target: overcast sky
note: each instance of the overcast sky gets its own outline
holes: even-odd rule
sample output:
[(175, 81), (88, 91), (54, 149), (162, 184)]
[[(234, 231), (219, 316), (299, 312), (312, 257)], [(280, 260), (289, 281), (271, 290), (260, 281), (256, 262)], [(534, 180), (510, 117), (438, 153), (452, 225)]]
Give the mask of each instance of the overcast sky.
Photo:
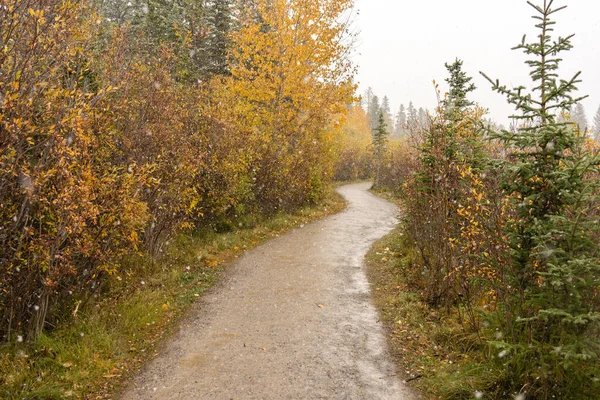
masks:
[[(358, 13), (356, 27), (360, 33), (355, 59), (359, 67), (358, 80), (361, 94), (370, 86), (379, 97), (388, 95), (394, 115), (400, 104), (412, 101), (416, 107), (433, 108), (436, 104), (436, 97), (431, 81), (435, 79), (445, 91), (447, 87), (444, 79), (448, 76), (443, 63), (452, 61), (457, 57), (464, 60), (464, 70), (471, 76), (478, 89), (471, 97), (481, 105), (489, 109), (491, 118), (505, 124), (513, 110), (499, 94), (491, 91), (489, 83), (478, 73), (481, 71), (509, 86), (524, 85), (531, 88), (527, 66), (522, 62), (528, 58), (519, 51), (511, 51), (526, 32), (531, 40), (536, 34), (532, 16), (534, 10), (523, 0), (355, 0)], [(567, 9), (553, 16), (557, 23), (554, 34), (564, 36), (573, 33), (577, 35), (572, 39), (575, 49), (564, 54), (560, 77), (569, 78), (577, 71), (582, 70), (580, 93), (591, 96), (583, 102), (590, 122), (600, 105), (600, 0), (556, 0), (555, 5), (568, 5)], [(533, 4), (542, 4), (544, 0), (533, 0)]]

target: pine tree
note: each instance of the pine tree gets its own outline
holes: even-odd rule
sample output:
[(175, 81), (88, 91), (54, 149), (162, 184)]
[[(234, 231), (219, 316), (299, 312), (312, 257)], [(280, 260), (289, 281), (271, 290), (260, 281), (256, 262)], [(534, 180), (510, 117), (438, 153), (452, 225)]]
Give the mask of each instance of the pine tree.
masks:
[(450, 64), (446, 63), (445, 65), (451, 76), (445, 80), (450, 86), (448, 97), (445, 103), (447, 110), (450, 114), (455, 113), (455, 109), (459, 111), (471, 106), (475, 103), (467, 99), (467, 95), (472, 91), (476, 90), (476, 86), (472, 82), (472, 77), (470, 77), (462, 70), (463, 62), (457, 58), (454, 63)]
[(388, 96), (384, 96), (381, 106), (381, 111), (382, 111), (384, 115), (384, 119), (386, 123), (386, 128), (388, 132), (392, 132), (393, 130), (393, 125), (391, 113), (391, 109)]
[(572, 108), (571, 117), (571, 121), (577, 125), (577, 129), (582, 133), (586, 133), (588, 126), (588, 122), (584, 106), (580, 103), (578, 103)]
[(420, 107), (418, 111), (418, 120), (421, 127), (423, 127), (423, 129), (427, 129), (429, 124), (428, 117), (427, 113), (424, 108)]
[(403, 136), (404, 135), (407, 121), (407, 117), (405, 108), (403, 104), (401, 104), (397, 114), (396, 115), (395, 125), (394, 130), (395, 136), (399, 138)]
[(142, 0), (96, 0), (95, 3), (98, 9), (109, 22), (122, 25), (130, 22), (144, 14), (145, 7), (145, 2)]
[(534, 58), (528, 62), (534, 84), (532, 92), (528, 94), (523, 86), (512, 89), (488, 78), (494, 90), (506, 96), (521, 114), (514, 117), (522, 124), (516, 132), (504, 131), (493, 136), (501, 140), (512, 153), (509, 161), (499, 162), (502, 175), (501, 186), (512, 203), (516, 213), (507, 227), (507, 240), (512, 264), (499, 269), (498, 273), (506, 282), (499, 290), (498, 297), (505, 299), (498, 315), (504, 318), (502, 330), (507, 336), (492, 343), (508, 356), (501, 360), (507, 375), (506, 383), (512, 390), (524, 387), (538, 398), (572, 398), (576, 394), (582, 398), (598, 395), (597, 375), (600, 345), (597, 334), (600, 306), (597, 290), (600, 273), (599, 245), (593, 234), (600, 222), (593, 211), (598, 184), (589, 174), (599, 163), (585, 151), (582, 137), (571, 124), (558, 122), (556, 117), (581, 100), (573, 94), (579, 81), (579, 73), (569, 80), (559, 79), (560, 54), (571, 49), (571, 35), (553, 40), (551, 36), (554, 24), (550, 17), (567, 6), (553, 8), (553, 0), (544, 0), (542, 7), (529, 3), (535, 9), (540, 33), (537, 40), (527, 44), (526, 38), (515, 48)]
[(184, 10), (182, 6), (178, 1), (172, 0), (147, 0), (143, 8), (144, 15), (141, 23), (149, 38), (153, 46), (163, 43), (172, 43), (178, 41), (178, 34), (177, 29), (183, 19)]
[(417, 130), (419, 126), (417, 110), (416, 109), (411, 101), (408, 106), (407, 111), (407, 127), (409, 131), (409, 132), (413, 133)]
[(594, 137), (597, 141), (600, 137), (600, 107), (599, 107), (595, 115), (593, 121), (593, 125)]
[(367, 113), (369, 117), (372, 131), (376, 129), (378, 125), (378, 118), (381, 111), (381, 108), (378, 96), (377, 95), (373, 95), (370, 100), (368, 107)]
[(366, 113), (368, 113), (370, 104), (374, 94), (373, 90), (370, 86), (365, 92), (363, 96), (362, 95), (361, 105)]
[(209, 5), (206, 11), (206, 27), (207, 33), (203, 45), (203, 53), (202, 68), (204, 76), (208, 77), (216, 75), (225, 75), (229, 74), (227, 55), (229, 44), (228, 34), (232, 28), (233, 21), (232, 16), (232, 7), (231, 0), (213, 0)]
[(408, 121), (415, 120), (417, 120), (417, 112), (414, 106), (412, 101), (410, 101), (408, 106), (407, 113), (407, 117)]
[(387, 125), (385, 120), (383, 111), (380, 110), (377, 122), (377, 125), (373, 132), (373, 144), (375, 163), (376, 163), (375, 174), (374, 186), (376, 187), (380, 185), (381, 169), (385, 155), (386, 147), (388, 140), (388, 136)]

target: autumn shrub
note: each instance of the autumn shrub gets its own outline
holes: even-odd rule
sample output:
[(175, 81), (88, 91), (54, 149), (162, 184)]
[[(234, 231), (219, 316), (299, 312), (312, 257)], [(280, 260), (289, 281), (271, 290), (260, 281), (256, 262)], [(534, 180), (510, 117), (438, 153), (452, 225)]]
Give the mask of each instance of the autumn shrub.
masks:
[[(402, 187), (405, 230), (418, 254), (408, 274), (425, 301), (433, 308), (444, 306), (458, 318), (464, 331), (475, 335), (485, 382), (477, 389), (483, 397), (500, 398), (516, 395), (539, 399), (556, 398), (596, 398), (598, 392), (599, 328), (598, 277), (600, 273), (598, 255), (598, 154), (573, 124), (560, 119), (570, 107), (582, 99), (576, 95), (579, 73), (569, 79), (560, 79), (558, 74), (562, 53), (571, 49), (571, 36), (552, 38), (554, 24), (550, 17), (565, 7), (554, 7), (552, 0), (541, 5), (532, 4), (540, 33), (531, 44), (525, 38), (517, 47), (532, 58), (526, 64), (531, 68), (532, 90), (528, 91), (523, 87), (509, 88), (491, 80), (492, 88), (505, 96), (518, 112), (514, 129), (501, 131), (484, 127), (481, 110), (469, 103), (464, 96), (470, 91), (469, 79), (460, 72), (460, 62), (448, 65), (450, 90), (417, 142), (417, 161), (412, 176)], [(465, 389), (456, 384), (446, 395), (452, 398), (464, 398)], [(465, 364), (465, 377), (471, 374), (472, 365)]]
[(105, 84), (115, 88), (101, 103), (106, 111), (103, 116), (105, 123), (103, 131), (108, 135), (107, 142), (112, 145), (106, 152), (108, 162), (139, 177), (141, 183), (138, 195), (147, 206), (149, 217), (141, 237), (144, 249), (151, 254), (156, 254), (169, 235), (183, 228), (190, 228), (193, 221), (201, 212), (198, 208), (200, 201), (198, 190), (198, 175), (206, 166), (205, 146), (202, 145), (207, 127), (196, 107), (190, 106), (202, 100), (199, 89), (178, 83), (169, 72), (177, 61), (172, 49), (160, 45), (153, 56), (137, 50), (133, 41), (126, 39), (128, 28), (117, 28), (110, 32), (111, 36), (104, 50), (98, 56), (94, 65), (99, 72), (98, 79)]
[(426, 283), (423, 289), (428, 302), (434, 306), (448, 305), (465, 298), (466, 293), (457, 287), (451, 273), (459, 258), (464, 258), (453, 245), (453, 240), (459, 236), (460, 226), (458, 210), (473, 189), (464, 180), (460, 170), (481, 168), (486, 157), (482, 149), (483, 143), (480, 131), (482, 110), (465, 104), (460, 108), (453, 108), (449, 105), (456, 100), (451, 97), (442, 102), (431, 119), (428, 130), (424, 132), (422, 142), (417, 148), (417, 163), (413, 175), (404, 182), (402, 191), (405, 205), (405, 224), (413, 239), (423, 264), (421, 273)]
[[(56, 327), (106, 292), (107, 286), (134, 273), (122, 262), (138, 256), (158, 258), (169, 239), (179, 232), (208, 228), (223, 232), (256, 215), (270, 215), (322, 200), (333, 174), (339, 134), (348, 105), (354, 101), (353, 67), (347, 56), (348, 49), (346, 16), (352, 1), (326, 1), (318, 4), (258, 1), (251, 7), (200, 10), (200, 5), (186, 4), (167, 13), (132, 3), (125, 12), (118, 12), (116, 3), (101, 3), (97, 10), (81, 1), (0, 1), (0, 267), (0, 335), (5, 341), (35, 337), (44, 329)], [(222, 31), (212, 32), (202, 26), (218, 17)], [(236, 11), (235, 25), (230, 13)]]
[(406, 140), (390, 140), (387, 153), (382, 165), (380, 173), (380, 185), (394, 191), (397, 195), (401, 192), (403, 185), (410, 180), (417, 165), (417, 157), (415, 149), (410, 146)]
[(369, 119), (362, 107), (355, 105), (350, 110), (336, 138), (337, 143), (336, 148), (336, 161), (334, 179), (340, 181), (350, 181), (362, 179), (367, 179), (371, 177), (373, 160), (371, 145), (372, 140)]
[(144, 224), (148, 208), (136, 191), (139, 186), (138, 178), (123, 169), (105, 162), (101, 155), (106, 145), (100, 104), (111, 88), (100, 87), (86, 57), (89, 53), (95, 22), (94, 14), (81, 4), (62, 1), (4, 3), (0, 6), (3, 49), (0, 59), (0, 184), (1, 254), (0, 305), (0, 332), (5, 339), (13, 339), (19, 334), (37, 335), (47, 322), (56, 323), (57, 315), (50, 312), (55, 307), (61, 307), (82, 292), (97, 288), (100, 278), (113, 273), (116, 267), (114, 261), (127, 249), (138, 242), (137, 233)]

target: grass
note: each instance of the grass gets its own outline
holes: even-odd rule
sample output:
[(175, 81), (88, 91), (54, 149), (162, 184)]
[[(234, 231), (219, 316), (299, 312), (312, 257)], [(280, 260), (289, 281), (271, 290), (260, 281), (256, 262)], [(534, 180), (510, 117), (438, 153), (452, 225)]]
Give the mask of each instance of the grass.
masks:
[(152, 260), (148, 257), (132, 256), (127, 262), (129, 273), (120, 280), (114, 279), (105, 287), (103, 296), (48, 334), (31, 343), (14, 342), (0, 346), (0, 400), (25, 399), (110, 399), (123, 388), (129, 378), (138, 372), (145, 363), (156, 355), (161, 344), (167, 339), (191, 305), (222, 276), (228, 265), (245, 251), (300, 225), (339, 211), (345, 207), (344, 199), (332, 190), (322, 205), (302, 209), (293, 214), (280, 214), (270, 219), (248, 222), (244, 227), (220, 234), (207, 230), (191, 235), (181, 235), (170, 242), (160, 260)]
[[(400, 224), (396, 229), (375, 244), (366, 257), (368, 277), (373, 288), (374, 300), (387, 333), (389, 346), (396, 361), (398, 373), (426, 399), (464, 399), (475, 398), (475, 394), (480, 392), (483, 399), (497, 398), (483, 389), (491, 387), (502, 372), (490, 365), (485, 355), (486, 347), (481, 338), (475, 333), (467, 332), (460, 323), (457, 308), (432, 309), (423, 299), (422, 294), (414, 283), (414, 271), (419, 264), (419, 257), (405, 233), (403, 228)], [(383, 189), (376, 189), (374, 193), (390, 201), (397, 202), (397, 197)]]
[(422, 294), (407, 280), (407, 272), (416, 257), (403, 233), (401, 226), (376, 243), (367, 255), (368, 276), (374, 291), (374, 300), (388, 334), (388, 342), (396, 362), (399, 374), (427, 399), (463, 399), (474, 398), (476, 392), (491, 385), (498, 371), (490, 371), (482, 353), (482, 344), (476, 334), (465, 332), (454, 309), (432, 309), (422, 299)]

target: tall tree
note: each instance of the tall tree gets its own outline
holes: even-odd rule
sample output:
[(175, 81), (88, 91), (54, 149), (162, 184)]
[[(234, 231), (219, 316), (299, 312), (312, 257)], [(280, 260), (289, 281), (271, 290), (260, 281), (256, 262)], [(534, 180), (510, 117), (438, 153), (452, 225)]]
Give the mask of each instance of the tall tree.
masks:
[(362, 97), (361, 107), (362, 105), (364, 111), (368, 113), (372, 98), (373, 98), (374, 94), (372, 87), (370, 87), (369, 86)]
[(182, 24), (184, 12), (183, 4), (176, 0), (146, 0), (146, 3), (142, 5), (143, 13), (140, 17), (140, 23), (151, 41), (152, 46), (163, 43), (170, 43), (179, 41), (180, 33), (182, 33), (178, 30), (182, 28)]
[(595, 139), (599, 139), (600, 137), (600, 107), (599, 107), (594, 117), (593, 122), (594, 137)]
[(451, 64), (446, 63), (445, 66), (450, 75), (446, 80), (449, 85), (449, 91), (448, 96), (444, 103), (447, 113), (450, 119), (461, 119), (463, 110), (475, 104), (467, 98), (468, 94), (476, 89), (476, 86), (471, 82), (473, 78), (469, 76), (462, 70), (463, 62), (464, 61), (457, 59)]
[(384, 115), (384, 119), (386, 123), (387, 130), (389, 133), (393, 132), (393, 124), (391, 112), (391, 108), (388, 96), (384, 96), (381, 106), (381, 111), (382, 111)]
[[(598, 279), (600, 272), (599, 245), (595, 235), (599, 221), (596, 211), (598, 184), (596, 175), (598, 160), (585, 151), (584, 138), (569, 124), (558, 122), (556, 115), (580, 102), (576, 93), (580, 72), (569, 79), (559, 79), (558, 73), (563, 53), (571, 49), (571, 36), (552, 38), (554, 23), (550, 17), (567, 6), (553, 8), (553, 0), (544, 0), (541, 5), (532, 4), (540, 33), (531, 43), (524, 39), (516, 48), (533, 58), (527, 61), (534, 87), (528, 94), (522, 86), (512, 89), (488, 78), (494, 90), (506, 96), (509, 103), (521, 113), (515, 117), (522, 123), (517, 131), (497, 133), (494, 137), (503, 142), (512, 153), (510, 159), (500, 163), (501, 186), (516, 212), (507, 226), (507, 243), (512, 264), (499, 267), (497, 272), (507, 284), (498, 297), (505, 299), (497, 316), (504, 319), (503, 330), (507, 335), (493, 344), (510, 356), (503, 361), (509, 387), (516, 390), (524, 386), (541, 398), (555, 397), (571, 397), (575, 393), (584, 397), (594, 397), (598, 389), (595, 373), (598, 369), (600, 343), (597, 334), (600, 318), (600, 302), (597, 295)], [(590, 394), (579, 393), (582, 387), (590, 388)]]
[(374, 186), (376, 187), (380, 185), (381, 173), (381, 167), (383, 163), (389, 134), (387, 130), (387, 125), (385, 119), (384, 114), (381, 109), (377, 121), (377, 125), (373, 132), (373, 144), (375, 163), (375, 173)]
[(232, 0), (214, 0), (207, 4), (205, 15), (205, 34), (198, 60), (204, 78), (216, 75), (225, 75), (229, 74), (229, 70), (227, 56), (230, 42), (228, 37), (233, 25), (232, 10)]
[(462, 69), (463, 61), (457, 58), (452, 64), (445, 63), (445, 65), (450, 74), (446, 81), (449, 85), (449, 93), (445, 106), (451, 110), (454, 108), (461, 110), (474, 104), (474, 103), (467, 99), (468, 94), (476, 89), (476, 86), (471, 82), (473, 77), (469, 77)]
[(419, 128), (418, 113), (415, 107), (414, 106), (412, 101), (410, 101), (407, 110), (407, 127), (409, 131), (409, 132), (414, 133)]
[(428, 120), (427, 112), (426, 112), (424, 108), (420, 107), (418, 111), (418, 121), (420, 125), (421, 126), (425, 128), (427, 127), (429, 121)]
[(399, 138), (403, 136), (405, 132), (407, 120), (406, 110), (404, 105), (402, 104), (401, 104), (398, 111), (396, 115), (395, 125), (394, 130), (395, 136)]
[(571, 121), (575, 123), (580, 131), (580, 132), (585, 133), (588, 128), (588, 122), (584, 106), (580, 103), (578, 103), (572, 108), (571, 117)]
[[(353, 40), (344, 17), (352, 7), (352, 0), (289, 1), (285, 0), (252, 0), (251, 9), (240, 22), (240, 28), (231, 33), (230, 60), (231, 73), (223, 79), (225, 86), (217, 94), (223, 97), (214, 103), (230, 104), (237, 121), (243, 121), (238, 128), (244, 132), (251, 132), (244, 140), (256, 143), (256, 153), (242, 155), (251, 159), (255, 166), (253, 173), (257, 190), (254, 198), (265, 210), (272, 212), (281, 206), (281, 200), (300, 202), (307, 196), (315, 200), (323, 193), (323, 183), (331, 172), (331, 166), (324, 161), (330, 149), (327, 144), (332, 142), (327, 128), (336, 123), (336, 116), (347, 112), (347, 105), (352, 103), (355, 88), (353, 83), (354, 67), (347, 54)], [(296, 184), (291, 187), (289, 178), (278, 171), (295, 170)], [(282, 197), (278, 191), (284, 189), (287, 193)], [(308, 165), (300, 170), (296, 165)]]
[(367, 113), (371, 122), (370, 122), (372, 130), (376, 129), (378, 125), (378, 119), (381, 108), (381, 107), (378, 95), (373, 95), (370, 100), (367, 111)]

